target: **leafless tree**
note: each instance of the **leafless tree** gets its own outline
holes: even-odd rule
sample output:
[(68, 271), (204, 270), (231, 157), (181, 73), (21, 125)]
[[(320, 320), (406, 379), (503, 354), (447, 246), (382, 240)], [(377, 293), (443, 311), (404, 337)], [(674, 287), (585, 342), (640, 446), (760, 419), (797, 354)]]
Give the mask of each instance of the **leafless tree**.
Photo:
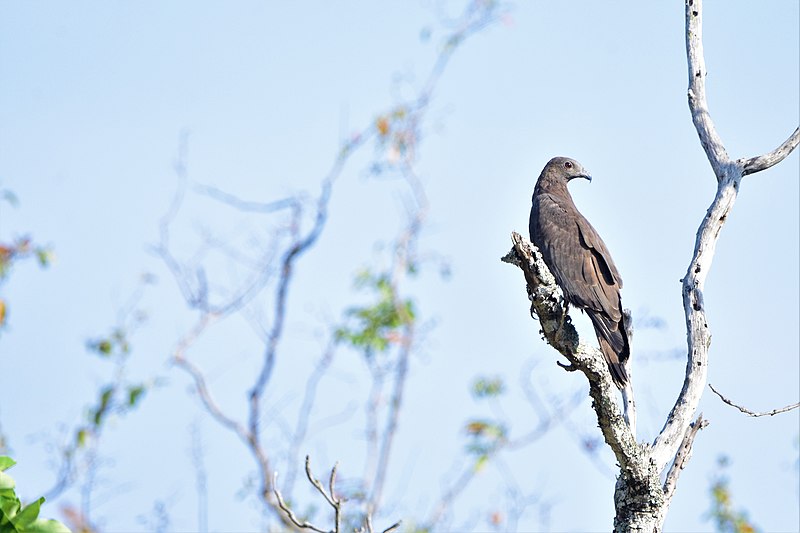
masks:
[[(414, 95), (375, 114), (374, 119), (342, 142), (315, 194), (301, 193), (265, 202), (239, 197), (222, 189), (194, 181), (190, 171), (189, 132), (182, 133), (174, 166), (177, 187), (158, 225), (158, 240), (151, 249), (164, 266), (191, 316), (190, 325), (179, 335), (168, 357), (172, 367), (187, 377), (203, 414), (219, 429), (235, 434), (254, 466), (254, 493), (269, 520), (288, 530), (322, 530), (323, 520), (312, 510), (303, 515), (297, 488), (306, 478), (336, 512), (331, 531), (354, 529), (372, 532), (372, 519), (395, 521), (394, 509), (386, 510), (390, 471), (409, 384), (409, 372), (429, 326), (416, 318), (407, 281), (433, 259), (417, 247), (430, 210), (423, 181), (417, 174), (417, 158), (425, 129), (431, 121), (431, 101), (452, 57), (477, 33), (497, 22), (505, 13), (506, 5), (496, 1), (467, 0), (462, 14), (444, 21), (445, 33), (432, 67)], [(309, 374), (292, 376), (302, 391), (296, 418), (283, 417), (279, 407), (270, 406), (270, 394), (279, 387), (274, 374), (277, 361), (296, 356), (287, 345), (291, 294), (298, 289), (297, 270), (326, 235), (332, 198), (353, 156), (372, 147), (376, 150), (369, 173), (391, 178), (402, 186), (403, 224), (390, 243), (385, 264), (366, 273), (362, 281), (381, 298), (378, 303), (349, 309), (344, 324), (332, 323)], [(144, 318), (137, 305), (153, 279), (146, 276), (123, 309), (111, 333), (88, 341), (88, 348), (115, 363), (114, 377), (99, 389), (98, 401), (88, 407), (88, 420), (68, 431), (58, 447), (56, 478), (47, 498), (55, 499), (76, 488), (80, 505), (63, 504), (64, 513), (76, 530), (103, 528), (95, 510), (103, 465), (101, 446), (106, 417), (130, 412), (153, 383), (129, 383), (126, 368), (131, 338)], [(369, 382), (364, 396), (344, 403), (341, 412), (323, 423), (335, 425), (352, 416), (360, 402), (366, 414), (364, 467), (361, 475), (340, 476), (339, 486), (333, 470), (328, 489), (321, 488), (307, 463), (302, 476), (302, 458), (313, 443), (320, 421), (314, 417), (322, 400), (320, 391), (344, 348), (362, 353)], [(497, 468), (502, 477), (509, 478), (502, 454), (534, 445), (557, 424), (565, 423), (583, 398), (574, 394), (558, 401), (544, 398), (523, 378), (522, 386), (535, 417), (530, 426), (515, 425), (521, 431), (494, 435), (486, 449), (474, 454), (453, 453), (453, 476), (444, 480), (440, 495), (431, 502), (428, 516), (419, 517), (421, 527), (433, 530), (448, 527), (453, 507), (485, 468)], [(247, 397), (243, 409), (231, 408), (215, 385), (215, 371), (207, 359), (223, 360), (229, 353), (208, 354), (203, 341), (233, 318), (244, 318), (260, 340), (258, 369), (250, 381), (240, 384)], [(201, 228), (201, 244), (187, 252), (179, 227), (191, 202), (200, 199), (239, 215), (256, 217), (268, 229), (263, 240), (245, 248)], [(193, 421), (190, 454), (196, 477), (198, 530), (208, 530), (208, 475), (197, 421)], [(386, 343), (382, 349), (358, 339), (363, 315), (386, 305), (390, 325), (374, 339)], [(549, 508), (538, 493), (526, 494), (506, 479), (509, 525), (530, 507)], [(140, 522), (152, 528), (168, 528), (169, 506), (157, 499), (150, 516), (140, 515)], [(218, 275), (209, 257), (215, 254), (235, 265), (229, 280)], [(279, 433), (283, 444), (276, 446), (274, 435)], [(472, 425), (478, 433), (488, 426)]]
[(720, 233), (737, 197), (741, 180), (746, 176), (767, 169), (783, 160), (800, 143), (800, 127), (773, 152), (754, 157), (733, 159), (728, 155), (716, 130), (707, 106), (705, 87), (706, 72), (702, 39), (702, 0), (685, 0), (686, 42), (689, 86), (688, 101), (692, 119), (717, 181), (716, 194), (698, 229), (693, 256), (682, 282), (683, 305), (686, 319), (688, 350), (685, 381), (662, 430), (651, 444), (637, 442), (634, 433), (625, 421), (615, 400), (615, 388), (599, 350), (582, 344), (568, 317), (561, 293), (537, 250), (528, 240), (516, 233), (512, 234), (513, 249), (502, 259), (523, 269), (532, 303), (531, 311), (538, 316), (542, 330), (548, 342), (570, 361), (564, 368), (582, 371), (589, 382), (589, 391), (603, 437), (620, 464), (614, 499), (616, 511), (614, 531), (660, 531), (676, 488), (677, 481), (690, 456), (693, 442), (697, 434), (708, 422), (701, 415), (694, 417), (707, 380), (708, 358), (711, 336), (705, 310), (703, 290)]
[[(416, 172), (416, 160), (423, 128), (435, 90), (452, 57), (470, 37), (497, 21), (506, 9), (501, 2), (468, 1), (462, 15), (447, 22), (448, 31), (432, 67), (415, 96), (378, 113), (374, 121), (343, 142), (314, 199), (299, 195), (264, 203), (243, 199), (217, 188), (193, 182), (189, 173), (188, 136), (182, 138), (175, 167), (177, 186), (171, 205), (159, 223), (159, 241), (154, 249), (174, 279), (184, 301), (194, 315), (193, 323), (178, 340), (170, 358), (173, 365), (188, 375), (203, 411), (220, 427), (235, 434), (255, 462), (258, 495), (265, 508), (284, 528), (322, 530), (308, 517), (297, 516), (295, 494), (300, 456), (306, 454), (313, 411), (319, 402), (318, 391), (343, 345), (362, 351), (370, 380), (369, 391), (364, 401), (366, 416), (366, 454), (363, 475), (349, 482), (356, 490), (335, 489), (336, 470), (332, 473), (329, 490), (322, 489), (306, 462), (306, 477), (336, 512), (333, 531), (340, 531), (350, 512), (350, 524), (372, 532), (372, 518), (380, 516), (407, 387), (412, 355), (418, 347), (426, 326), (417, 320), (405, 285), (427, 259), (418, 253), (418, 240), (429, 211), (424, 185)], [(290, 295), (296, 285), (295, 272), (307, 253), (315, 247), (326, 232), (330, 203), (345, 168), (355, 152), (374, 144), (377, 156), (370, 169), (373, 174), (389, 175), (405, 185), (405, 222), (390, 246), (388, 267), (364, 273), (362, 283), (377, 294), (379, 301), (371, 307), (355, 307), (346, 313), (351, 320), (332, 329), (313, 370), (305, 379), (305, 387), (296, 421), (280, 421), (280, 417), (265, 406), (277, 360), (289, 356), (284, 347)], [(247, 317), (264, 342), (259, 370), (248, 388), (246, 415), (243, 419), (228, 411), (215, 395), (210, 371), (197, 362), (192, 353), (213, 329), (236, 314)], [(278, 221), (268, 243), (247, 254), (207, 235), (203, 248), (188, 256), (176, 251), (171, 233), (190, 195), (201, 195), (237, 212), (269, 217)], [(240, 280), (226, 286), (209, 274), (201, 259), (211, 248), (246, 266)], [(575, 405), (574, 401), (542, 416), (539, 425), (526, 435), (497, 447), (493, 453), (533, 443)], [(448, 488), (426, 523), (434, 528), (452, 502), (477, 472), (471, 464), (454, 485)], [(278, 449), (265, 441), (267, 419), (279, 424), (288, 444)], [(286, 464), (286, 471), (277, 476), (277, 463)], [(383, 328), (376, 334), (363, 322)], [(267, 313), (253, 311), (266, 305)]]

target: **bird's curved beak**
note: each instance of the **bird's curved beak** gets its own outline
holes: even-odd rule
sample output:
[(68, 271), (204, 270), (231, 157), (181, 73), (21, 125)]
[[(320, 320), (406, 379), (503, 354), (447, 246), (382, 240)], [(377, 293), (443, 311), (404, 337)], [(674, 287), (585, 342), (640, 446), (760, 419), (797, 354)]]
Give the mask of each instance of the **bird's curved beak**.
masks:
[(590, 183), (592, 180), (592, 176), (587, 172), (589, 171), (583, 171), (585, 172), (577, 176), (578, 177), (587, 179)]

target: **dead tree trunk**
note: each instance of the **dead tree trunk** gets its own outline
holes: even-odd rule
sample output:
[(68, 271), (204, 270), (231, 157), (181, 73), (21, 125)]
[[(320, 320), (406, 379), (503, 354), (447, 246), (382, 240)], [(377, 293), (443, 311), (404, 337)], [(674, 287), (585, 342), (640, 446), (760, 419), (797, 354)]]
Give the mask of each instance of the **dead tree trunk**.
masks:
[[(546, 341), (568, 359), (570, 365), (563, 365), (569, 371), (580, 370), (590, 383), (589, 391), (604, 439), (614, 452), (620, 468), (614, 496), (615, 510), (614, 532), (660, 532), (680, 474), (689, 459), (695, 435), (709, 423), (695, 414), (707, 379), (708, 354), (711, 336), (704, 305), (703, 290), (720, 232), (735, 202), (743, 177), (766, 169), (782, 161), (800, 142), (800, 127), (772, 153), (734, 160), (729, 157), (711, 119), (705, 96), (705, 67), (702, 42), (702, 0), (685, 0), (686, 40), (689, 85), (688, 100), (691, 116), (718, 183), (717, 192), (698, 229), (693, 256), (682, 282), (682, 293), (686, 322), (688, 348), (686, 374), (682, 388), (663, 428), (652, 444), (637, 443), (634, 434), (626, 423), (616, 402), (616, 389), (600, 351), (581, 343), (565, 309), (562, 293), (537, 250), (528, 240), (516, 233), (512, 233), (513, 248), (502, 260), (520, 267), (525, 275), (532, 314), (537, 316)], [(660, 475), (666, 471), (665, 481), (661, 484)]]

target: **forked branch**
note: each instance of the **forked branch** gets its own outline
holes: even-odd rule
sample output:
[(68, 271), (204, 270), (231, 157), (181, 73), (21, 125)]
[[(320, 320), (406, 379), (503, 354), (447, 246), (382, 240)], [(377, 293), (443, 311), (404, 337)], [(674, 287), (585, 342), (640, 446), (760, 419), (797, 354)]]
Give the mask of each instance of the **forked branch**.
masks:
[[(310, 530), (319, 533), (340, 533), (342, 526), (342, 505), (345, 500), (337, 496), (335, 487), (338, 467), (338, 462), (332, 469), (329, 477), (327, 490), (311, 471), (310, 462), (310, 457), (306, 455), (305, 464), (306, 475), (309, 481), (324, 498), (334, 511), (334, 528), (329, 530), (318, 527), (306, 520), (302, 520), (294, 513), (286, 502), (277, 487), (277, 471), (274, 475), (272, 489), (279, 506), (291, 523), (298, 528)], [(368, 512), (364, 518), (364, 526), (356, 531), (368, 533), (373, 533), (371, 516)], [(381, 532), (389, 533), (399, 528), (401, 524), (400, 520)]]
[(707, 380), (708, 355), (711, 335), (705, 311), (703, 289), (713, 258), (718, 238), (737, 197), (741, 180), (745, 175), (764, 170), (784, 159), (800, 143), (800, 130), (796, 130), (790, 138), (774, 151), (761, 156), (731, 161), (716, 131), (708, 109), (705, 90), (706, 73), (702, 39), (702, 0), (685, 0), (687, 64), (689, 77), (688, 102), (694, 125), (718, 182), (717, 193), (698, 229), (693, 256), (683, 280), (683, 299), (687, 331), (688, 355), (685, 380), (681, 391), (664, 427), (653, 443), (653, 456), (660, 471), (675, 457), (694, 416)]

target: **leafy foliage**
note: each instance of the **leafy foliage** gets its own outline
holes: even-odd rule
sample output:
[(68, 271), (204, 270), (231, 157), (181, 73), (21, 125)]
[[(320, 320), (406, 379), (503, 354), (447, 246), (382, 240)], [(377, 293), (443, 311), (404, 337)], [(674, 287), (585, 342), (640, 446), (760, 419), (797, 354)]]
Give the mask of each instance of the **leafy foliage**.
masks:
[(15, 492), (15, 480), (5, 472), (17, 463), (8, 456), (0, 456), (0, 533), (61, 533), (70, 531), (65, 525), (58, 521), (39, 518), (40, 509), (45, 500), (44, 496), (23, 506)]
[[(48, 267), (52, 262), (55, 256), (50, 248), (33, 244), (30, 236), (23, 236), (8, 242), (0, 242), (0, 286), (6, 280), (16, 262), (32, 257), (36, 257), (40, 267)], [(13, 207), (17, 207), (19, 203), (18, 197), (11, 190), (4, 189), (0, 191), (0, 202), (4, 201)], [(0, 330), (6, 325), (8, 312), (8, 305), (6, 300), (0, 295)]]
[(418, 124), (420, 120), (420, 110), (410, 109), (401, 105), (376, 118), (374, 126), (378, 139), (377, 150), (385, 155), (384, 159), (375, 162), (372, 166), (371, 171), (376, 174), (391, 170), (401, 164), (409, 164), (414, 160), (415, 152), (420, 136)]
[[(88, 409), (87, 416), (87, 423), (77, 430), (75, 436), (75, 445), (79, 448), (86, 445), (88, 436), (99, 434), (105, 422), (110, 414), (125, 415), (139, 404), (145, 393), (152, 385), (145, 383), (130, 383), (125, 380), (122, 374), (118, 371), (116, 378), (102, 387), (99, 391), (99, 395), (96, 404)], [(131, 349), (126, 330), (121, 327), (115, 327), (108, 336), (101, 337), (88, 341), (86, 346), (89, 351), (95, 352), (102, 357), (112, 359), (121, 369)]]
[(337, 339), (343, 341), (364, 352), (367, 357), (384, 352), (393, 344), (398, 343), (403, 337), (401, 329), (412, 324), (415, 318), (414, 302), (410, 299), (402, 300), (398, 297), (387, 273), (375, 275), (366, 269), (356, 277), (356, 288), (371, 290), (377, 299), (371, 304), (351, 307), (345, 312), (349, 323), (335, 330)]
[[(502, 444), (507, 441), (508, 427), (499, 420), (487, 418), (473, 418), (466, 423), (464, 430), (468, 438), (466, 448), (468, 453), (476, 457), (475, 469), (479, 470), (485, 466), (491, 454)], [(477, 400), (495, 400), (505, 392), (505, 384), (501, 377), (477, 377), (471, 387), (471, 393)]]
[[(0, 285), (4, 282), (17, 262), (35, 256), (39, 264), (43, 268), (49, 266), (53, 259), (53, 252), (48, 248), (33, 244), (31, 238), (26, 236), (18, 238), (11, 242), (0, 242)], [(8, 305), (5, 299), (0, 296), (0, 328), (6, 325)]]
[(505, 425), (494, 420), (486, 419), (474, 419), (467, 423), (465, 430), (469, 438), (467, 446), (467, 451), (471, 454), (482, 457), (488, 456), (496, 447), (506, 439), (508, 431)]
[(109, 336), (94, 339), (87, 341), (87, 349), (96, 353), (103, 357), (107, 357), (113, 355), (123, 355), (129, 353), (130, 347), (125, 330), (121, 328), (115, 328)]
[(505, 384), (502, 378), (496, 377), (492, 378), (480, 377), (475, 380), (472, 387), (472, 393), (475, 398), (480, 398), (495, 397), (501, 395), (505, 390)]

